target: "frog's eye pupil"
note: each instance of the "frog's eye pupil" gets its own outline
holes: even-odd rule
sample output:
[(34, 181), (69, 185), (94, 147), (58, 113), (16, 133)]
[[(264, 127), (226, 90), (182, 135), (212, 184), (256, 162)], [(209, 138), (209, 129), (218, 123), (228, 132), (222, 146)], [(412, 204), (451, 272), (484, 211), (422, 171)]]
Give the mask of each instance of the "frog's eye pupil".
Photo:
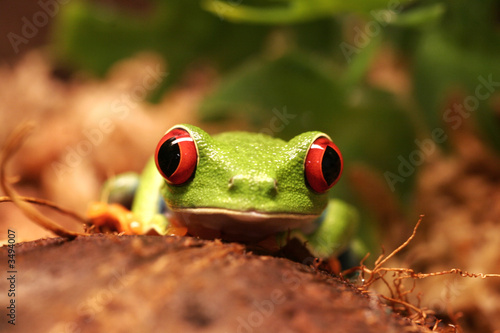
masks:
[(191, 179), (194, 175), (197, 163), (197, 151), (195, 142), (189, 133), (189, 132), (182, 128), (174, 128), (163, 136), (157, 146), (155, 154), (155, 160), (158, 170), (168, 183), (175, 185), (180, 185)]
[(179, 144), (177, 144), (175, 137), (171, 137), (160, 146), (157, 157), (157, 161), (159, 168), (162, 172), (167, 178), (172, 176), (172, 175), (177, 169), (180, 163), (181, 158)]
[(343, 163), (342, 156), (339, 149), (331, 140), (324, 136), (319, 136), (312, 144), (307, 154), (304, 164), (304, 170), (306, 182), (309, 187), (316, 192), (321, 193), (325, 192), (333, 186), (340, 178), (343, 167)]
[(342, 164), (341, 158), (338, 152), (330, 146), (326, 146), (325, 152), (323, 156), (322, 165), (322, 169), (324, 178), (329, 187), (331, 185), (340, 177), (340, 172), (342, 168), (341, 164)]

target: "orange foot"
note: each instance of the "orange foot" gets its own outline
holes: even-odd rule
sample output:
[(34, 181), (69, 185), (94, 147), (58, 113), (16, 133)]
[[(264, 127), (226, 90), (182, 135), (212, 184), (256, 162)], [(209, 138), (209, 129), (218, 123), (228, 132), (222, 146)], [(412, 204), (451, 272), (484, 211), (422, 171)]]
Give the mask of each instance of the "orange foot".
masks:
[(110, 204), (102, 202), (91, 202), (87, 211), (87, 216), (90, 221), (90, 226), (89, 231), (92, 233), (109, 233), (114, 232), (131, 235), (142, 233), (142, 223), (135, 217), (133, 213), (121, 205), (119, 204)]
[[(88, 231), (92, 233), (110, 233), (115, 232), (123, 234), (132, 235), (146, 234), (151, 235), (158, 235), (158, 233), (155, 229), (145, 230), (143, 221), (132, 212), (126, 208), (119, 204), (114, 203), (112, 204), (101, 202), (91, 202), (87, 211), (87, 216), (90, 222), (90, 227)], [(170, 225), (165, 231), (165, 235), (176, 236), (185, 236), (187, 233), (187, 228), (180, 226), (176, 226)]]

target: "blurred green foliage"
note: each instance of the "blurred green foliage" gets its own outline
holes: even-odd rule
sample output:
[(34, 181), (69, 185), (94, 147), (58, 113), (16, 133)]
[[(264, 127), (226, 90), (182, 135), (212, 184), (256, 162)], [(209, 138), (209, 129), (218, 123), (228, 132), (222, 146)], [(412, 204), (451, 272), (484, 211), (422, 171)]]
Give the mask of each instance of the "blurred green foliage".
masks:
[[(212, 1), (155, 0), (149, 12), (137, 14), (81, 0), (75, 0), (63, 6), (54, 30), (54, 51), (66, 64), (101, 75), (116, 61), (144, 50), (154, 51), (164, 56), (168, 64), (169, 75), (164, 85), (157, 92), (157, 98), (179, 81), (189, 67), (200, 62), (212, 65), (220, 74), (220, 83), (201, 105), (200, 113), (204, 120), (220, 120), (245, 117), (255, 128), (287, 139), (306, 130), (321, 130), (329, 133), (342, 149), (348, 163), (362, 163), (378, 171), (400, 198), (410, 198), (414, 172), (401, 175), (401, 159), (408, 160), (411, 153), (419, 149), (414, 138), (430, 138), (430, 131), (437, 128), (454, 131), (458, 122), (472, 117), (477, 123), (481, 133), (493, 147), (500, 149), (499, 110), (495, 114), (493, 93), (500, 94), (500, 2), (496, 0), (469, 1), (459, 0), (372, 0), (345, 1), (337, 0), (250, 0)], [(377, 54), (388, 46), (406, 59), (409, 65), (410, 91), (400, 94), (370, 85), (366, 78)], [(458, 92), (463, 99), (463, 106), (472, 110), (458, 114), (447, 110), (451, 95)], [(353, 200), (344, 180), (334, 194)], [(490, 79), (490, 88), (481, 88), (482, 97), (477, 96), (477, 88)], [(396, 182), (387, 178), (388, 172), (400, 177)]]

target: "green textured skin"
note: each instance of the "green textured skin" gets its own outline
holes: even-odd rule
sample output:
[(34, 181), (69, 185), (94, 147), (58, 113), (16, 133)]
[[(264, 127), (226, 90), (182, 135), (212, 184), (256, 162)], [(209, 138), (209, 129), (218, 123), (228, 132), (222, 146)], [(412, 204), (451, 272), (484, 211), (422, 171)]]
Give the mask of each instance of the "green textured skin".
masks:
[(253, 211), (265, 213), (320, 214), (328, 204), (328, 193), (315, 193), (307, 187), (304, 176), (304, 162), (308, 149), (316, 137), (327, 135), (315, 131), (303, 133), (295, 137), (288, 142), (259, 133), (237, 132), (226, 132), (212, 137), (202, 130), (194, 126), (185, 124), (176, 126), (188, 130), (195, 141), (198, 151), (198, 164), (193, 179), (180, 186), (168, 184), (163, 187), (162, 193), (169, 207), (174, 208), (221, 208), (242, 211)]

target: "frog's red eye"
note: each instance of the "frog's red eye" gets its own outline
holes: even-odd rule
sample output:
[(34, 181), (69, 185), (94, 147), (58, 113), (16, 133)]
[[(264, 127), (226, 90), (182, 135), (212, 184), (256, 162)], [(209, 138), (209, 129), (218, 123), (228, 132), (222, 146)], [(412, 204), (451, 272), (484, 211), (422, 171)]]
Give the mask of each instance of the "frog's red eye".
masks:
[(322, 136), (315, 140), (310, 147), (305, 160), (304, 169), (306, 181), (310, 188), (319, 193), (323, 193), (329, 189), (339, 180), (343, 167), (343, 160), (339, 149), (329, 138)]
[(169, 184), (179, 185), (185, 183), (193, 176), (196, 169), (197, 161), (197, 151), (195, 141), (185, 129), (179, 128), (174, 128), (163, 136), (156, 147), (155, 158), (156, 165), (160, 173), (166, 180)]

